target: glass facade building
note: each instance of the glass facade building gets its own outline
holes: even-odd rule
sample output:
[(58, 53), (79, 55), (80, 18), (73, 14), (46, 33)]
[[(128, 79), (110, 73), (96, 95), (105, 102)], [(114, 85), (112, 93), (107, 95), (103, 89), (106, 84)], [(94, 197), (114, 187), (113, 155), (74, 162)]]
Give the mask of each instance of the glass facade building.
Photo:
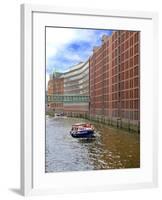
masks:
[(48, 103), (50, 109), (53, 109), (53, 111), (61, 111), (70, 116), (83, 116), (88, 115), (89, 111), (89, 59), (88, 61), (84, 63), (82, 62), (72, 67), (66, 72), (61, 74), (59, 73), (57, 76), (51, 75), (48, 84), (48, 101), (52, 103)]
[(72, 67), (63, 75), (64, 77), (64, 95), (72, 98), (73, 96), (73, 101), (71, 102), (64, 102), (64, 111), (67, 115), (78, 116), (87, 115), (89, 112), (89, 59), (88, 61), (84, 63), (82, 62)]

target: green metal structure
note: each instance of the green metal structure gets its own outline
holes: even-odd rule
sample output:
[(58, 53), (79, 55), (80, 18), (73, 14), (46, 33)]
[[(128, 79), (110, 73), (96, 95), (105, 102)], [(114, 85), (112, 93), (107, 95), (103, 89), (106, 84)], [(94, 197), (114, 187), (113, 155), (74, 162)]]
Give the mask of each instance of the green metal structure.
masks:
[(86, 102), (84, 103), (88, 102), (89, 102), (89, 96), (75, 95), (58, 95), (54, 94), (56, 95), (47, 95), (47, 101), (50, 103), (54, 102), (59, 103), (79, 103), (83, 102), (81, 103)]

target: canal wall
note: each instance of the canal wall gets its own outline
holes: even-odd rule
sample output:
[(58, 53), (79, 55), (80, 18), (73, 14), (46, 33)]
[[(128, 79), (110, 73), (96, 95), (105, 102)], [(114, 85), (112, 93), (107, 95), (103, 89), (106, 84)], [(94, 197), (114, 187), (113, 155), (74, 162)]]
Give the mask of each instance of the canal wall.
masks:
[(110, 118), (103, 116), (95, 115), (97, 116), (92, 116), (86, 113), (68, 113), (68, 117), (75, 117), (79, 118), (88, 119), (88, 120), (104, 124), (110, 126), (115, 127), (121, 129), (122, 129), (133, 132), (140, 133), (140, 123), (137, 121), (133, 121), (125, 119), (114, 118)]
[[(110, 118), (105, 116), (95, 115), (96, 116), (88, 115), (90, 114), (83, 112), (85, 113), (72, 112), (63, 113), (66, 115), (64, 116), (78, 118), (88, 119), (88, 120), (103, 124), (114, 127), (121, 129), (123, 129), (132, 132), (140, 133), (140, 124), (139, 122), (134, 120), (134, 121), (126, 119), (114, 118)], [(48, 112), (46, 112), (46, 114), (51, 116), (55, 116), (55, 112), (51, 110), (48, 110)]]
[(91, 115), (87, 116), (89, 120), (105, 124), (111, 126), (121, 129), (124, 129), (128, 131), (132, 131), (135, 132), (140, 133), (140, 123), (137, 121), (131, 121), (126, 119), (112, 118), (107, 117), (103, 116), (95, 115), (97, 116), (89, 116)]

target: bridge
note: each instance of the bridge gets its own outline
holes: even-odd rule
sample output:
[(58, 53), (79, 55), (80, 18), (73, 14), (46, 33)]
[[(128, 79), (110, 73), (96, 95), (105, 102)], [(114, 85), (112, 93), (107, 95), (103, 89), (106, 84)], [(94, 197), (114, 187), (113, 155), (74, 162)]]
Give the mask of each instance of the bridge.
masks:
[(89, 96), (75, 95), (58, 95), (54, 94), (56, 95), (47, 95), (47, 102), (52, 103), (52, 102), (61, 103), (87, 103), (91, 100), (89, 100)]

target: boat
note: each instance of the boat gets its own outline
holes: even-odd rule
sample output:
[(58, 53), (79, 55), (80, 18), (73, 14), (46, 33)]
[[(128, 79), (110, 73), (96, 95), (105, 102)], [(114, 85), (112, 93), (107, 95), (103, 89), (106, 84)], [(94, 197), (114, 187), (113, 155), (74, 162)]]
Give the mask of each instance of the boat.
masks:
[(89, 123), (77, 123), (73, 125), (72, 124), (72, 128), (70, 132), (71, 136), (75, 138), (94, 138), (95, 136), (94, 129), (93, 125), (92, 125)]
[(55, 118), (67, 118), (67, 117), (63, 112), (61, 113), (55, 113)]

